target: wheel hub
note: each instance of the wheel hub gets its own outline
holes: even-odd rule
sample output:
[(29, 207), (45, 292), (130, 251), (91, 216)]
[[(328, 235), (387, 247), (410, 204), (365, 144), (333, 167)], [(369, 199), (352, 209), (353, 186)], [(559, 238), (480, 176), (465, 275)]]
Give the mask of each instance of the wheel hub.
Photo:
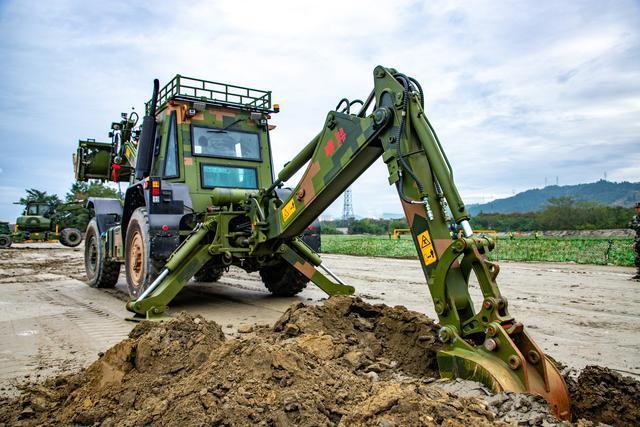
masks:
[(131, 241), (129, 248), (129, 271), (135, 287), (139, 288), (143, 280), (144, 270), (143, 264), (144, 256), (144, 249), (142, 237), (140, 233), (136, 231)]
[(89, 259), (88, 267), (92, 274), (95, 273), (96, 269), (98, 256), (97, 253), (97, 248), (96, 239), (92, 237), (88, 245), (89, 247), (89, 252), (88, 261)]

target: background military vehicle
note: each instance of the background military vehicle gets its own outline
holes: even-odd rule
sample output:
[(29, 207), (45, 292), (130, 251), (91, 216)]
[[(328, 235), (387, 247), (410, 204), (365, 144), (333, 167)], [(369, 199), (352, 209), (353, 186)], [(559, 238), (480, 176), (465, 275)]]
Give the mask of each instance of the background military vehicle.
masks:
[(83, 231), (89, 219), (89, 214), (81, 205), (76, 203), (55, 205), (39, 202), (31, 202), (26, 205), (22, 215), (17, 218), (13, 232), (9, 231), (8, 223), (2, 223), (6, 225), (0, 228), (0, 248), (8, 248), (13, 243), (58, 241), (67, 247), (77, 247), (82, 241)]
[(10, 247), (12, 241), (11, 240), (11, 231), (10, 226), (8, 222), (0, 222), (0, 248), (5, 248)]

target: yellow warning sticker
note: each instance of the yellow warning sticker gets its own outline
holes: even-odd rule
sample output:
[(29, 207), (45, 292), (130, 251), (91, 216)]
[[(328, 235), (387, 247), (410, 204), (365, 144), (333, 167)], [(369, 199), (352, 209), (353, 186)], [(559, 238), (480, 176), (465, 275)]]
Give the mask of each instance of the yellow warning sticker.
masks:
[(437, 261), (437, 258), (433, 244), (428, 230), (425, 230), (423, 233), (419, 234), (417, 238), (422, 256), (425, 264), (427, 266)]
[(292, 198), (282, 209), (281, 213), (283, 222), (286, 222), (296, 210), (296, 207), (294, 203), (294, 199)]

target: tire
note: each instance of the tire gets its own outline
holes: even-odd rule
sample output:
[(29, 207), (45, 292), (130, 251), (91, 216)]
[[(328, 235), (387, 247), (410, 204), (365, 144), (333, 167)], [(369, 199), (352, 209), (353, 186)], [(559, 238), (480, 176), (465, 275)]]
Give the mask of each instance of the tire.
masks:
[(97, 223), (94, 217), (88, 224), (85, 239), (85, 253), (84, 251), (85, 270), (89, 286), (96, 288), (113, 288), (117, 283), (120, 271), (120, 263), (106, 260), (103, 246), (101, 243)]
[(10, 247), (12, 243), (12, 241), (11, 236), (4, 234), (0, 234), (0, 249), (5, 249)]
[(217, 282), (223, 275), (224, 271), (224, 267), (221, 267), (207, 263), (194, 275), (194, 279), (198, 282), (207, 282), (205, 283)]
[(297, 294), (305, 288), (309, 280), (293, 267), (285, 263), (281, 263), (273, 266), (266, 267), (260, 270), (260, 275), (265, 286), (273, 295), (280, 296), (292, 296)]
[(151, 257), (151, 250), (148, 217), (146, 208), (140, 207), (135, 210), (132, 215), (127, 228), (125, 243), (125, 270), (129, 294), (132, 300), (136, 299), (153, 281), (157, 276), (162, 266), (153, 261)]
[(59, 238), (60, 243), (68, 247), (75, 247), (79, 245), (82, 241), (82, 235), (81, 231), (75, 228), (66, 228), (61, 231)]

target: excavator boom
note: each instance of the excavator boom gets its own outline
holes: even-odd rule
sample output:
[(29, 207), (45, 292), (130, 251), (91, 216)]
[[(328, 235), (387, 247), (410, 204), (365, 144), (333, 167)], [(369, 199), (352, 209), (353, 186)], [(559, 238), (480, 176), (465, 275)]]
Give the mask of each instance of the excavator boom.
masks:
[[(158, 277), (137, 300), (128, 304), (129, 310), (148, 317), (161, 315), (170, 301), (198, 269), (213, 258), (230, 265), (234, 259), (279, 257), (329, 294), (350, 294), (354, 289), (343, 283), (322, 264), (321, 258), (297, 238), (301, 232), (377, 159), (382, 158), (388, 169), (388, 183), (396, 187), (441, 326), (439, 337), (446, 347), (437, 355), (441, 376), (458, 377), (480, 381), (495, 391), (531, 392), (545, 397), (556, 415), (563, 419), (570, 418), (567, 387), (558, 371), (527, 332), (525, 327), (509, 314), (507, 300), (501, 295), (496, 282), (499, 266), (487, 260), (487, 254), (495, 247), (492, 240), (474, 235), (469, 223), (470, 216), (454, 184), (452, 169), (436, 134), (424, 113), (424, 93), (416, 80), (392, 69), (379, 66), (374, 69), (374, 89), (365, 101), (343, 101), (327, 115), (323, 128), (279, 174), (272, 186), (255, 191), (216, 188), (211, 191), (212, 206), (226, 206), (224, 210), (201, 215), (198, 226), (172, 255)], [(229, 217), (247, 215), (252, 223), (249, 235), (229, 233)], [(278, 197), (275, 190), (306, 165), (306, 172), (287, 197)], [(472, 272), (479, 283), (483, 298), (476, 306), (469, 293), (469, 282)], [(453, 241), (448, 232), (453, 221), (464, 231), (459, 239)]]

